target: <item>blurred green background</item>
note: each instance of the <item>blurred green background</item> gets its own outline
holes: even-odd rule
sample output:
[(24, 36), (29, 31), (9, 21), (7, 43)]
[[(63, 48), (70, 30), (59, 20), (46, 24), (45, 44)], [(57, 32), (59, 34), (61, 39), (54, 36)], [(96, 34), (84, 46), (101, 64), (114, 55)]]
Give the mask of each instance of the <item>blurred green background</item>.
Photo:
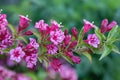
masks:
[[(4, 9), (2, 13), (6, 13), (8, 15), (8, 19), (9, 23), (16, 25), (18, 24), (19, 18), (19, 14), (25, 15), (29, 15), (29, 17), (32, 21), (31, 23), (31, 27), (34, 27), (35, 22), (36, 22), (41, 19), (44, 19), (45, 21), (45, 22), (49, 23), (51, 19), (53, 19), (59, 22), (62, 22), (62, 26), (63, 24), (65, 28), (69, 28), (70, 29), (75, 26), (79, 31), (83, 25), (83, 19), (86, 19), (90, 21), (94, 21), (97, 26), (99, 26), (103, 18), (108, 18), (108, 19), (110, 23), (113, 19), (114, 20), (118, 22), (119, 25), (120, 23), (120, 0), (0, 0), (0, 9)], [(81, 64), (73, 66), (75, 67), (79, 78), (78, 80), (120, 80), (120, 55), (115, 53), (111, 53), (110, 55), (101, 61), (97, 60), (99, 59), (99, 55), (92, 55), (93, 57), (93, 62), (91, 63), (88, 61), (86, 57), (82, 56), (81, 57), (82, 59)], [(33, 76), (35, 80), (42, 80), (42, 76), (43, 78), (45, 76), (45, 72), (40, 70), (38, 71), (29, 73), (29, 75)], [(117, 42), (116, 45), (118, 45), (118, 46), (120, 50), (120, 43)], [(25, 70), (22, 71), (25, 72)], [(41, 76), (41, 79), (40, 78)]]

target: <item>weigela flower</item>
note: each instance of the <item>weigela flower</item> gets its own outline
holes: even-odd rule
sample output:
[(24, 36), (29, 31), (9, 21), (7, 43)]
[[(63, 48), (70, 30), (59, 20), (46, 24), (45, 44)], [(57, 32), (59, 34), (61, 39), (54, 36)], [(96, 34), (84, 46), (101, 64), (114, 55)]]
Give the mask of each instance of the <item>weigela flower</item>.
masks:
[(59, 59), (55, 58), (53, 58), (50, 64), (55, 71), (56, 71), (61, 67), (62, 63)]
[(8, 22), (6, 18), (7, 18), (6, 14), (0, 14), (0, 27), (4, 28), (5, 27), (8, 25)]
[(36, 49), (38, 49), (39, 45), (34, 38), (30, 38), (30, 45), (34, 47)]
[(97, 48), (100, 43), (100, 41), (96, 34), (89, 34), (87, 38), (88, 39), (84, 41), (86, 42), (90, 45), (96, 48)]
[(26, 56), (25, 60), (27, 64), (28, 69), (29, 68), (32, 68), (36, 65), (37, 61), (37, 56), (38, 58), (37, 54), (31, 54), (31, 56)]
[(66, 35), (64, 40), (64, 44), (67, 46), (70, 42), (72, 37), (71, 35)]
[(74, 63), (79, 64), (81, 61), (80, 57), (76, 56), (72, 56), (71, 58)]
[(10, 59), (16, 61), (16, 62), (20, 62), (23, 57), (25, 56), (25, 52), (21, 50), (23, 49), (21, 47), (17, 47), (14, 49), (10, 50)]
[(59, 70), (60, 75), (63, 80), (78, 80), (78, 79), (75, 69), (70, 67), (71, 66), (66, 65), (62, 65)]
[(47, 51), (49, 54), (53, 54), (57, 53), (58, 49), (58, 47), (57, 46), (53, 44), (49, 44), (48, 46), (47, 44)]
[(33, 35), (33, 32), (30, 30), (27, 31), (22, 34), (28, 36), (30, 35)]
[(61, 25), (54, 20), (51, 20), (51, 23), (50, 30), (53, 31), (57, 30), (62, 27)]
[(22, 15), (20, 15), (19, 25), (18, 29), (18, 33), (19, 32), (25, 29), (29, 26), (31, 20), (29, 18)]
[(37, 28), (41, 30), (39, 31), (46, 30), (48, 26), (48, 24), (44, 23), (44, 20), (39, 20), (41, 21), (37, 22), (36, 21), (35, 28)]
[(83, 30), (84, 28), (84, 34), (90, 31), (90, 29), (95, 27), (96, 26), (92, 24), (94, 23), (91, 23), (88, 21), (84, 19), (83, 22), (84, 20), (84, 25)]
[(31, 38), (30, 37), (30, 42), (24, 49), (25, 55), (24, 59), (26, 63), (28, 68), (32, 68), (36, 65), (38, 56), (37, 52), (38, 53), (39, 44), (37, 43), (35, 39)]
[(61, 31), (63, 30), (58, 29), (60, 30), (52, 31), (50, 33), (50, 41), (54, 43), (55, 45), (59, 45), (57, 44), (62, 43), (62, 41), (63, 41), (65, 37), (64, 32)]
[(102, 19), (101, 28), (101, 33), (104, 33), (111, 30), (111, 29), (117, 25), (117, 22), (116, 21), (112, 21), (109, 25), (108, 22), (108, 21), (109, 20), (105, 19), (103, 21)]
[(78, 33), (77, 29), (74, 27), (72, 29), (72, 33), (75, 38), (77, 39)]

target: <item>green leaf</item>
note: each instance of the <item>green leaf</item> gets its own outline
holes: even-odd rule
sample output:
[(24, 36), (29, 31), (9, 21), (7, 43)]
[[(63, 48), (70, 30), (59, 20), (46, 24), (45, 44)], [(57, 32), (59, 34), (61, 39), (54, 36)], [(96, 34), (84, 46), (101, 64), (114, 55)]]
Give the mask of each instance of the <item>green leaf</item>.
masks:
[(39, 33), (36, 31), (32, 31), (35, 36), (36, 36), (39, 43), (41, 42), (41, 38)]
[(82, 28), (79, 34), (78, 39), (78, 44), (81, 44), (81, 42), (83, 38), (83, 30), (84, 32), (83, 28)]
[(112, 47), (112, 51), (116, 53), (120, 54), (119, 50), (117, 46), (113, 44)]
[(64, 55), (62, 55), (63, 58), (71, 64), (73, 65), (73, 63), (70, 58)]
[(82, 54), (87, 57), (91, 64), (92, 60), (92, 56), (89, 54), (91, 53), (85, 52)]
[(109, 33), (107, 37), (107, 41), (106, 42), (107, 44), (111, 44), (116, 41), (118, 36), (119, 36), (120, 32), (120, 30), (118, 26), (114, 26), (116, 27), (113, 27), (111, 31)]
[(18, 34), (17, 33), (16, 30), (14, 26), (10, 24), (8, 24), (8, 26), (14, 35)]
[(106, 38), (104, 35), (104, 34), (101, 33), (99, 28), (97, 26), (95, 29), (95, 33), (98, 37), (100, 40), (101, 41), (103, 42)]
[(21, 36), (20, 36), (16, 39), (21, 40), (23, 40), (27, 45), (28, 42), (25, 37)]
[(101, 60), (109, 54), (110, 54), (110, 53), (112, 50), (112, 46), (110, 45), (104, 45), (104, 51), (103, 49), (102, 54), (99, 60)]

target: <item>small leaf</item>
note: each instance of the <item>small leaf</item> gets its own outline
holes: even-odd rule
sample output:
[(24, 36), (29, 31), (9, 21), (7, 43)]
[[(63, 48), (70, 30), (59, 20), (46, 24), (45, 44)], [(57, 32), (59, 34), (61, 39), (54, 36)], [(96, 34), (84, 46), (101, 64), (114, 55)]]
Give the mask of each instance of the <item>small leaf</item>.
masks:
[(20, 36), (16, 39), (20, 40), (18, 39), (22, 40), (27, 44), (28, 43), (25, 37), (21, 36)]
[(119, 50), (117, 46), (113, 44), (112, 47), (112, 51), (114, 51), (116, 53), (120, 54)]
[(95, 29), (96, 36), (97, 35), (101, 42), (102, 40), (102, 42), (107, 38), (104, 36), (105, 35), (101, 33), (99, 28), (97, 26)]
[(32, 31), (35, 36), (36, 36), (39, 43), (41, 42), (41, 38), (39, 33), (36, 31)]
[(70, 58), (64, 55), (62, 55), (63, 58), (71, 64), (73, 65), (73, 63)]
[(112, 50), (112, 46), (110, 45), (104, 45), (104, 49), (101, 56), (99, 60), (103, 59), (105, 57), (109, 54), (110, 54), (110, 53)]
[(109, 33), (107, 37), (107, 41), (106, 42), (107, 44), (111, 44), (117, 40), (116, 38), (119, 36), (120, 32), (120, 30), (118, 26), (114, 26), (116, 27), (113, 27), (111, 31)]
[(84, 32), (83, 28), (82, 28), (79, 34), (78, 39), (78, 44), (80, 44), (83, 38), (83, 30)]
[(14, 26), (10, 24), (8, 24), (8, 26), (14, 35), (18, 34), (17, 33), (16, 30)]
[(91, 53), (85, 52), (82, 54), (87, 57), (91, 64), (92, 60), (92, 56), (89, 54)]

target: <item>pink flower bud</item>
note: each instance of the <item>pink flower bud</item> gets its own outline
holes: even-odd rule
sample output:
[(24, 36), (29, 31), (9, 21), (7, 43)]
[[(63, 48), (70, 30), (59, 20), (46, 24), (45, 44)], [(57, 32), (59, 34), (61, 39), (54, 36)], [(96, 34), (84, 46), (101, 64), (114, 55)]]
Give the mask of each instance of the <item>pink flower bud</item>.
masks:
[(70, 49), (76, 47), (77, 43), (77, 40), (73, 41), (70, 45), (68, 49)]
[(90, 29), (95, 27), (95, 25), (94, 25), (88, 21), (84, 19), (83, 22), (84, 20), (84, 34), (90, 31)]
[(19, 32), (25, 29), (29, 26), (30, 22), (30, 19), (22, 15), (20, 15), (19, 25), (18, 29), (18, 33)]
[(65, 29), (64, 31), (64, 35), (67, 35), (68, 33), (68, 29)]
[(111, 29), (117, 25), (117, 22), (116, 21), (112, 21), (109, 25), (108, 22), (108, 21), (109, 20), (105, 19), (103, 21), (102, 19), (101, 28), (101, 33), (104, 33), (111, 30)]
[(74, 56), (71, 58), (73, 59), (71, 60), (77, 64), (79, 64), (81, 60), (80, 57), (76, 56)]
[(114, 27), (118, 24), (117, 23), (116, 21), (112, 21), (107, 27), (107, 31), (109, 31)]
[(56, 71), (61, 67), (62, 63), (59, 59), (55, 58), (53, 58), (51, 62), (51, 64), (52, 68)]
[(22, 34), (24, 35), (28, 35), (26, 36), (33, 35), (33, 32), (30, 30), (27, 31)]
[(77, 29), (74, 27), (72, 29), (72, 33), (75, 38), (77, 39), (78, 33)]
[(101, 33), (107, 32), (106, 31), (108, 23), (108, 21), (109, 20), (106, 19), (102, 20), (101, 27)]
[(64, 44), (67, 46), (70, 42), (72, 37), (70, 36), (72, 35), (66, 35), (64, 40)]

